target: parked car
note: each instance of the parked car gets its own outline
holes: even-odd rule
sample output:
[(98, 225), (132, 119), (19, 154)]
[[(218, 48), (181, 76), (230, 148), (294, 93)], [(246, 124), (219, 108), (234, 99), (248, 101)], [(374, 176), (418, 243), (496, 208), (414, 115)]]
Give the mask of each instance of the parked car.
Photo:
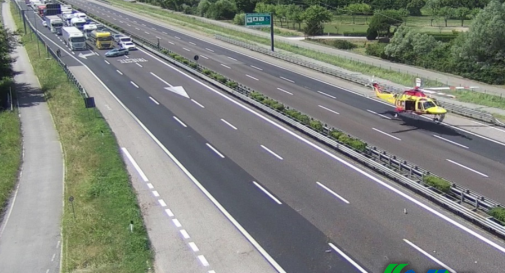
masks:
[(134, 43), (130, 42), (123, 42), (119, 45), (121, 45), (121, 48), (126, 48), (128, 51), (137, 50), (137, 49)]
[(129, 53), (128, 49), (124, 48), (115, 48), (105, 53), (105, 56), (108, 57), (115, 57), (119, 56), (128, 55)]
[(119, 39), (120, 37), (124, 37), (124, 35), (122, 34), (116, 34), (112, 35), (112, 36), (115, 42), (119, 43)]

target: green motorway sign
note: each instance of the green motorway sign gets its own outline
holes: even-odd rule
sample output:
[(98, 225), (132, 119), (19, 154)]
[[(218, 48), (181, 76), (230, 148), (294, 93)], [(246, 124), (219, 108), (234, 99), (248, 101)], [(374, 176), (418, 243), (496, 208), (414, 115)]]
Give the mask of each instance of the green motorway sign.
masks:
[(267, 13), (247, 13), (245, 17), (245, 26), (248, 27), (266, 27), (270, 26), (271, 22), (271, 14)]

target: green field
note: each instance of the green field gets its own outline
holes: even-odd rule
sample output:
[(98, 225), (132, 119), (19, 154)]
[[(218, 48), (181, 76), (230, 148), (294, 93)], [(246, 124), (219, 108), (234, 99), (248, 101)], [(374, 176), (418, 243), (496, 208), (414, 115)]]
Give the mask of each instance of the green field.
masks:
[(22, 146), (21, 137), (20, 122), (17, 110), (11, 112), (7, 110), (0, 110), (0, 211), (3, 211), (6, 206), (7, 205), (13, 189), (17, 182), (19, 169), (21, 162), (21, 156)]
[[(45, 46), (35, 39), (31, 32), (21, 37), (46, 97), (64, 150), (66, 167), (64, 196), (65, 204), (62, 222), (63, 239), (62, 244), (63, 252), (61, 272), (128, 273), (148, 272), (152, 265), (153, 255), (138, 203), (117, 143), (113, 133), (97, 109), (85, 109), (83, 100), (76, 87), (68, 79), (60, 65), (53, 59), (46, 60)], [(18, 12), (14, 4), (10, 6), (18, 27), (22, 25)], [(74, 196), (75, 215), (69, 201), (69, 196)], [(130, 220), (134, 222), (135, 227), (132, 233), (129, 229)], [(39, 58), (38, 42), (44, 58)]]

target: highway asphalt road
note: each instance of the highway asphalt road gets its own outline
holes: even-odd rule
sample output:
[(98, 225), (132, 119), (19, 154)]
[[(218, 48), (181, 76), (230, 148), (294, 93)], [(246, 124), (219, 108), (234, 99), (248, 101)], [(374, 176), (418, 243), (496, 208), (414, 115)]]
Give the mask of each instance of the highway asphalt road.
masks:
[[(390, 120), (392, 107), (379, 102), (374, 101), (341, 89), (262, 62), (199, 40), (123, 14), (119, 18), (119, 13), (88, 1), (85, 9), (137, 35), (153, 41), (160, 37), (160, 45), (191, 59), (195, 54), (200, 56), (200, 63), (233, 79), (320, 120), (329, 125), (339, 128), (372, 144), (394, 154), (436, 174), (505, 204), (505, 197), (502, 178), (505, 174), (505, 145), (441, 125), (411, 115), (402, 115), (402, 120)], [(97, 11), (98, 6), (104, 10)]]
[[(106, 61), (100, 56), (90, 56), (83, 60), (110, 88), (121, 100), (191, 172), (205, 187), (260, 243), (288, 272), (359, 272), (337, 251), (333, 251), (329, 241), (371, 272), (382, 271), (390, 262), (407, 261), (415, 269), (422, 270), (438, 267), (441, 262), (458, 271), (494, 272), (505, 266), (499, 258), (505, 249), (498, 250), (479, 238), (471, 235), (429, 211), (422, 203), (412, 204), (413, 198), (399, 195), (401, 191), (344, 161), (332, 153), (313, 144), (307, 144), (303, 138), (287, 132), (258, 115), (226, 98), (219, 92), (203, 85), (139, 51), (126, 58), (110, 58)], [(168, 84), (184, 86), (191, 99), (173, 93), (164, 89)], [(55, 36), (48, 34), (57, 43), (62, 44)]]

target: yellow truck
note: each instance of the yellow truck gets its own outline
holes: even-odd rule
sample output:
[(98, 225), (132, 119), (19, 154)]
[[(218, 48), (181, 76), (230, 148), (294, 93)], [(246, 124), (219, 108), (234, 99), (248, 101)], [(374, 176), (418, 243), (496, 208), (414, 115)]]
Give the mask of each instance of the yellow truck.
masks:
[(112, 36), (110, 32), (105, 32), (94, 30), (91, 33), (90, 37), (90, 41), (99, 49), (111, 49), (114, 47), (113, 44), (113, 40)]

